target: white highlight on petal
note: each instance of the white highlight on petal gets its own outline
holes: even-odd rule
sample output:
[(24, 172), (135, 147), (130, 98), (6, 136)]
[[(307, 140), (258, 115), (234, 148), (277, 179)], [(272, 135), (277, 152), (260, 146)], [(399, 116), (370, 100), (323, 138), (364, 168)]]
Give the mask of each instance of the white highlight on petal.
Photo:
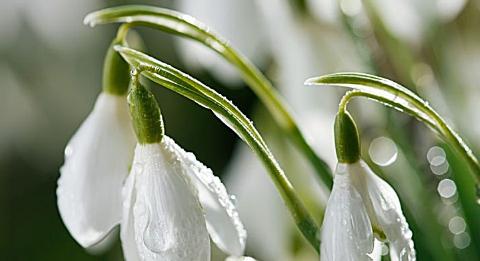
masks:
[(94, 109), (70, 141), (65, 150), (65, 162), (60, 170), (61, 176), (58, 181), (57, 195), (59, 211), (67, 228), (76, 241), (85, 248), (95, 245), (107, 235), (112, 228), (120, 222), (122, 205), (121, 194), (122, 184), (128, 173), (128, 168), (131, 162), (135, 140), (129, 117), (126, 98), (103, 93), (98, 96)]
[(412, 233), (403, 214), (398, 196), (391, 186), (373, 173), (365, 162), (361, 161), (353, 164), (349, 164), (349, 170), (352, 176), (357, 176), (356, 179), (365, 179), (365, 184), (366, 193), (361, 193), (366, 201), (366, 195), (371, 203), (372, 208), (368, 208), (370, 218), (376, 221), (385, 234), (390, 244), (390, 255), (392, 260), (416, 260), (416, 255), (412, 238)]
[(361, 196), (353, 185), (346, 164), (338, 163), (337, 170), (334, 179), (334, 184), (327, 206), (321, 232), (321, 261), (346, 261), (371, 260), (369, 255), (373, 250), (374, 244), (372, 227)]
[(205, 261), (210, 260), (210, 244), (203, 214), (195, 189), (191, 185), (188, 176), (188, 171), (168, 137), (164, 137), (161, 143), (155, 144), (137, 145), (134, 161), (134, 166), (125, 187), (124, 194), (125, 203), (124, 218), (122, 225), (122, 239), (127, 260), (147, 260), (178, 261), (182, 260)]
[(215, 176), (211, 170), (196, 159), (194, 154), (185, 151), (172, 140), (168, 137), (164, 137), (164, 142), (169, 144), (170, 149), (175, 152), (180, 159), (198, 193), (201, 205), (204, 209), (206, 217), (206, 223), (208, 231), (213, 242), (223, 251), (234, 256), (242, 256), (244, 252), (247, 234), (240, 219), (236, 208), (227, 192), (225, 187), (218, 177)]

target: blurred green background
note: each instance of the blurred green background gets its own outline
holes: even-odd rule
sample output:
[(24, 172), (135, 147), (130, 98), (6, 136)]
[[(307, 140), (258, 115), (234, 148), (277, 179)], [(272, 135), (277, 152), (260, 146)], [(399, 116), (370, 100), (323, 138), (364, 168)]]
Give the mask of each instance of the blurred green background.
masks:
[[(429, 101), (459, 132), (477, 152), (480, 145), (479, 83), (480, 63), (480, 0), (383, 1), (379, 0), (184, 0), (167, 1), (35, 0), (29, 1), (1, 0), (0, 8), (0, 260), (123, 260), (118, 240), (105, 250), (93, 254), (81, 248), (69, 235), (61, 220), (57, 209), (55, 191), (65, 145), (90, 111), (100, 90), (104, 54), (116, 32), (117, 25), (99, 26), (93, 29), (82, 24), (83, 17), (91, 11), (123, 4), (149, 4), (181, 10), (194, 16), (216, 29), (266, 73), (290, 104), (305, 133), (319, 153), (333, 168), (335, 163), (331, 125), (341, 91), (330, 89), (321, 90), (303, 86), (303, 80), (309, 77), (340, 71), (363, 71), (387, 77), (407, 86)], [(472, 181), (457, 173), (468, 172), (466, 166), (424, 126), (404, 115), (364, 100), (354, 102), (351, 107), (362, 129), (364, 157), (398, 192), (413, 233), (419, 260), (480, 260), (480, 207), (474, 204)], [(176, 94), (152, 85), (161, 106), (167, 133), (187, 150), (191, 151), (227, 183), (227, 187), (237, 196), (240, 213), (251, 235), (247, 252), (261, 260), (319, 260), (301, 239), (289, 220), (263, 170), (237, 137), (209, 112)], [(191, 74), (229, 98), (256, 123), (305, 200), (318, 214), (327, 197), (324, 187), (311, 181), (317, 181), (312, 171), (279, 132), (257, 99), (230, 67), (200, 45), (190, 45), (166, 34), (140, 27), (131, 36), (130, 40), (146, 47), (146, 52)]]

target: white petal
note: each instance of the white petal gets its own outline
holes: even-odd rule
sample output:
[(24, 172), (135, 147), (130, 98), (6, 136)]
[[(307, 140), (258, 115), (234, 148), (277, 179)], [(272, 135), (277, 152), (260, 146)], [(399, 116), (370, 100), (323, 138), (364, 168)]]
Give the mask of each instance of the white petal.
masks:
[(244, 252), (246, 239), (246, 232), (240, 219), (236, 208), (227, 192), (225, 187), (218, 177), (214, 176), (211, 170), (196, 159), (193, 153), (186, 152), (171, 139), (167, 137), (164, 137), (165, 142), (168, 143), (171, 150), (176, 152), (181, 158), (182, 162), (187, 170), (193, 184), (197, 190), (201, 205), (205, 211), (207, 228), (213, 242), (223, 251), (230, 255), (238, 256), (242, 256)]
[(84, 247), (90, 247), (104, 238), (111, 229), (120, 222), (122, 205), (121, 196), (121, 186), (128, 173), (128, 168), (131, 162), (135, 141), (135, 137), (130, 123), (126, 98), (102, 93), (98, 97), (94, 109), (70, 141), (65, 150), (65, 162), (60, 171), (61, 176), (58, 182), (57, 194), (59, 211), (67, 228), (78, 243)]
[(122, 244), (122, 248), (125, 260), (130, 261), (139, 261), (141, 260), (137, 249), (135, 240), (135, 236), (133, 213), (133, 206), (136, 200), (135, 180), (137, 173), (141, 173), (144, 168), (137, 164), (134, 164), (130, 173), (126, 180), (122, 191), (123, 201), (123, 212), (121, 226), (121, 233), (120, 233)]
[(382, 255), (381, 255), (383, 243), (380, 241), (376, 239), (374, 241), (374, 247), (372, 253), (371, 252), (370, 256), (372, 259), (372, 261), (381, 261), (382, 257)]
[(352, 184), (348, 173), (346, 173), (346, 166), (343, 164), (338, 164), (337, 171), (334, 180), (334, 184), (327, 206), (321, 232), (321, 261), (347, 261), (370, 260), (369, 254), (373, 251), (374, 238), (370, 221), (368, 215), (364, 206), (362, 198)]
[(400, 260), (415, 260), (416, 256), (414, 248), (414, 244), (412, 238), (412, 233), (403, 214), (398, 196), (391, 186), (379, 177), (373, 173), (365, 162), (361, 161), (359, 163), (363, 171), (363, 175), (365, 176), (369, 196), (372, 203), (374, 213), (377, 221), (381, 228), (384, 232), (390, 244), (390, 256), (393, 261)]
[[(210, 244), (203, 214), (195, 190), (191, 185), (187, 176), (187, 171), (181, 163), (181, 158), (169, 148), (168, 138), (164, 138), (161, 144), (138, 145), (135, 153), (134, 166), (131, 175), (135, 175), (134, 187), (131, 198), (130, 217), (125, 223), (133, 222), (133, 226), (126, 226), (134, 233), (125, 232), (123, 238), (130, 248), (133, 234), (136, 245), (136, 250), (141, 260), (147, 260), (178, 261), (182, 260), (205, 261), (210, 260)], [(126, 198), (128, 205), (128, 193), (125, 192)]]

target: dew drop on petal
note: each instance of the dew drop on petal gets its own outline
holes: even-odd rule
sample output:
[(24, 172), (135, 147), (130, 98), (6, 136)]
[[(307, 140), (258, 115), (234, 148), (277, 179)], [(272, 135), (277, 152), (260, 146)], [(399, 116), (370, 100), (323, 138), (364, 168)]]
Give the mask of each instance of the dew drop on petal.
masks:
[(388, 255), (389, 251), (389, 248), (386, 244), (382, 243), (381, 250), (381, 255), (384, 256)]
[(65, 149), (64, 154), (66, 159), (72, 156), (73, 155), (73, 151), (74, 151), (72, 146), (70, 145), (68, 145)]
[(135, 163), (133, 166), (133, 173), (137, 174), (135, 175), (139, 175), (143, 172), (144, 166), (143, 168), (143, 164), (139, 163)]
[(237, 197), (234, 195), (230, 195), (230, 200), (234, 206), (237, 206)]
[(371, 158), (374, 163), (380, 166), (387, 166), (393, 164), (397, 158), (398, 154), (397, 145), (390, 139), (386, 137), (378, 137), (371, 142), (369, 149), (369, 154)]

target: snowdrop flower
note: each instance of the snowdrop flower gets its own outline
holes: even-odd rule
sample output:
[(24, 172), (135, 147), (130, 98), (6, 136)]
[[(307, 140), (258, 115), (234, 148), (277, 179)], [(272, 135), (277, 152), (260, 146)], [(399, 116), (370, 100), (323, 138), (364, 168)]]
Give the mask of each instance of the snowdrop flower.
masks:
[(128, 67), (114, 51), (111, 47), (106, 57), (104, 73), (103, 91), (98, 97), (93, 110), (69, 142), (65, 150), (65, 161), (60, 170), (61, 176), (58, 181), (57, 196), (59, 212), (67, 228), (72, 236), (82, 247), (89, 248), (100, 242), (121, 221), (122, 209), (121, 190), (130, 166), (136, 141), (130, 120), (126, 96), (129, 78)]
[(141, 85), (135, 83), (129, 96), (129, 102), (135, 130), (138, 140), (131, 172), (127, 179), (123, 192), (124, 203), (121, 230), (121, 239), (126, 260), (160, 260), (164, 261), (189, 260), (210, 261), (210, 246), (209, 235), (220, 249), (233, 256), (242, 256), (245, 247), (246, 233), (231, 200), (219, 179), (213, 175), (212, 171), (199, 162), (192, 153), (187, 153), (170, 138), (164, 134), (160, 111), (153, 95)]
[(387, 240), (390, 245), (390, 255), (392, 260), (415, 260), (416, 257), (412, 239), (412, 235), (401, 209), (399, 199), (392, 187), (371, 171), (367, 164), (360, 159), (360, 148), (357, 130), (352, 118), (347, 112), (338, 112), (335, 124), (335, 131), (337, 155), (339, 162), (335, 173), (334, 184), (327, 206), (323, 223), (321, 235), (321, 261), (346, 260), (370, 260), (376, 258), (372, 253), (374, 248), (374, 239)]

